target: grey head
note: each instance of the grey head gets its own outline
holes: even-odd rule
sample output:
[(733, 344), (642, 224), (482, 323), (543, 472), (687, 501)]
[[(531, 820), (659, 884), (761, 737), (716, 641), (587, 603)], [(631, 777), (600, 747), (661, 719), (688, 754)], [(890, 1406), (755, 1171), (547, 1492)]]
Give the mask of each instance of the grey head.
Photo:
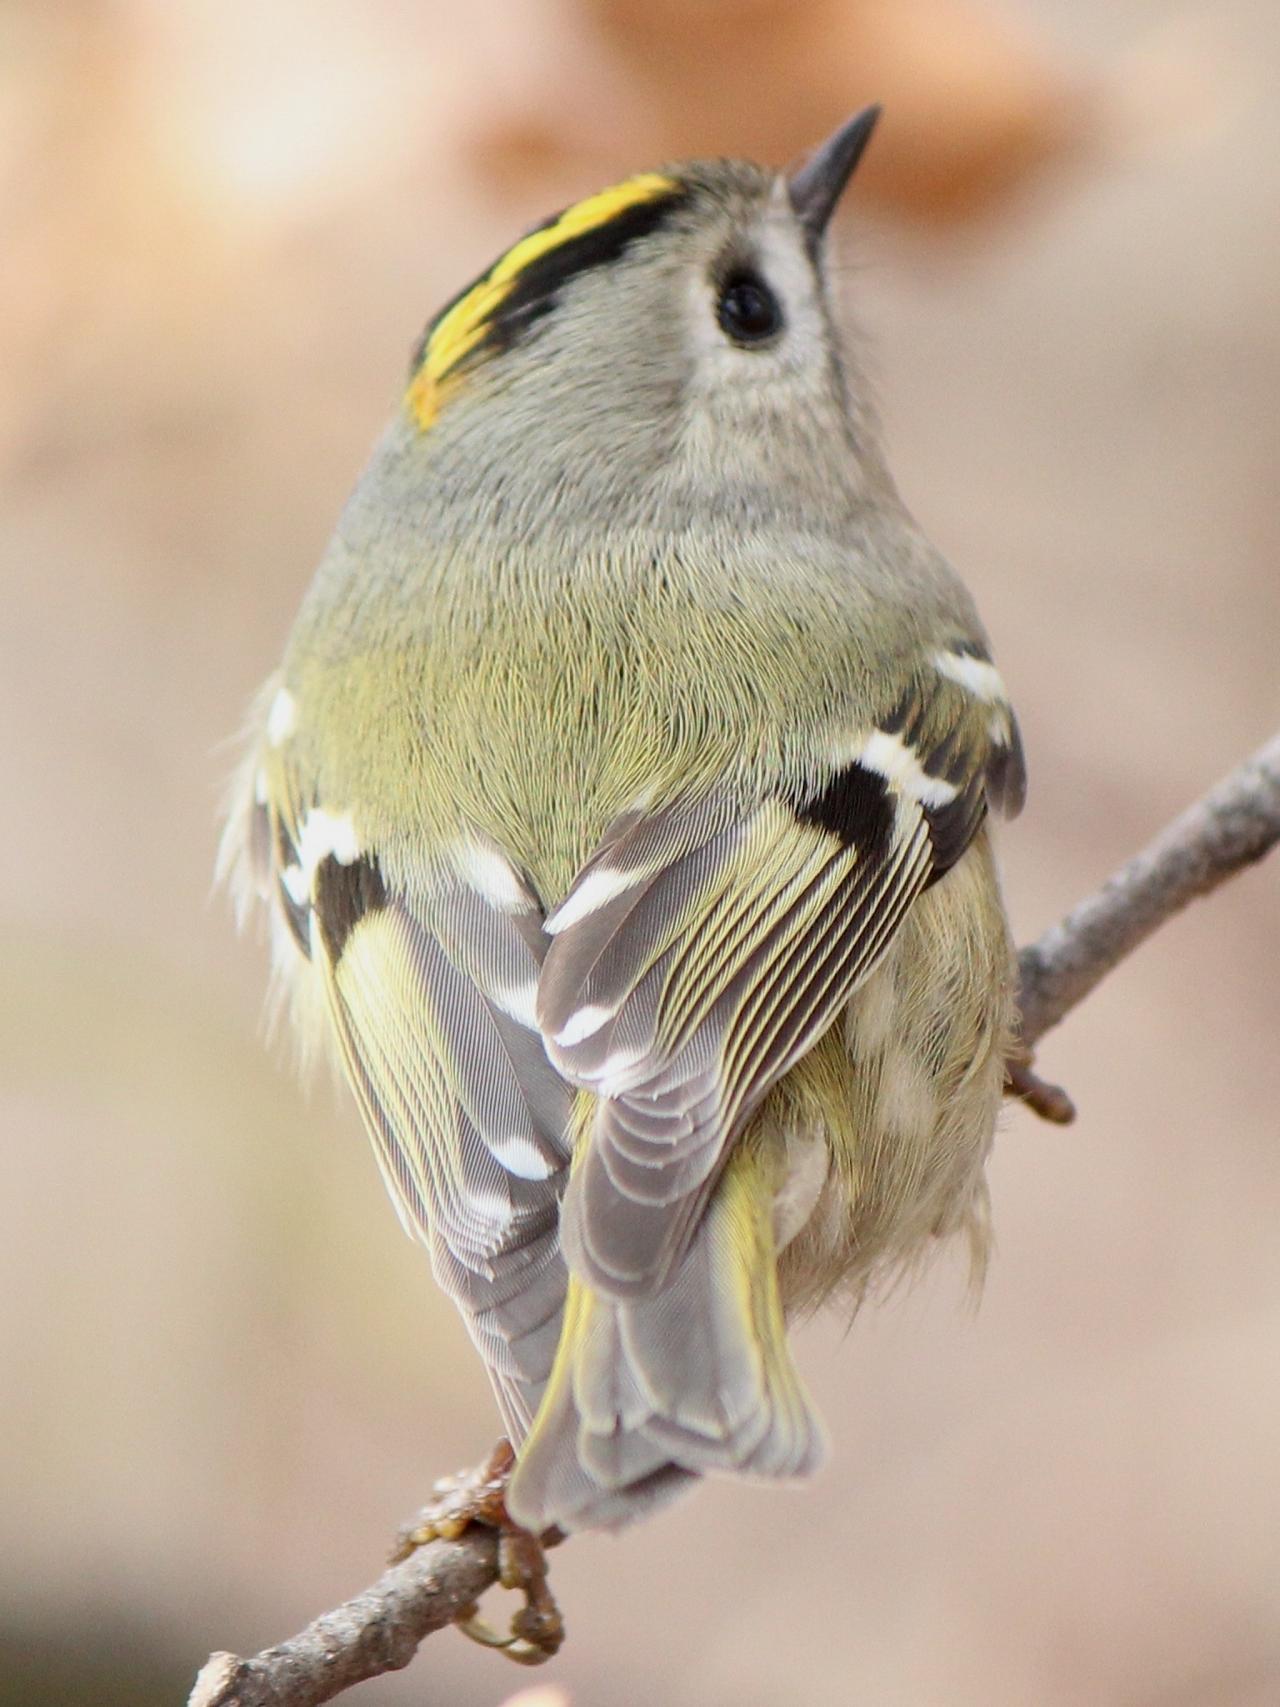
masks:
[(730, 504), (736, 513), (846, 509), (891, 491), (866, 386), (833, 323), (826, 237), (830, 219), (870, 137), (880, 109), (861, 112), (788, 175), (734, 160), (685, 163), (628, 181), (572, 207), (528, 234), (435, 316), (418, 347), (394, 451), (401, 473), (430, 488), (435, 503), (465, 509), (472, 527), (486, 510), (535, 531), (551, 503), (560, 517), (608, 514), (647, 525)]

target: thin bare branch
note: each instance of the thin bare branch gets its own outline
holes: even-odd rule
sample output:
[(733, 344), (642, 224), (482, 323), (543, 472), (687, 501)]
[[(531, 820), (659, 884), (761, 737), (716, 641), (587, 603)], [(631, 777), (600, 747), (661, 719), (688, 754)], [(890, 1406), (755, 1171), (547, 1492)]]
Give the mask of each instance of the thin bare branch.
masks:
[(298, 1635), (247, 1660), (228, 1653), (215, 1653), (201, 1669), (187, 1707), (315, 1707), (358, 1683), (407, 1665), (427, 1635), (465, 1614), (498, 1577), (498, 1536), (496, 1530), (476, 1525), (455, 1541), (435, 1540), (384, 1572), (371, 1587), (314, 1621)]
[(1280, 843), (1280, 736), (1276, 735), (1207, 795), (1188, 810), (1041, 939), (1021, 952), (1019, 963), (1023, 1041), (1032, 1046), (1088, 994), (1104, 976), (1162, 924), (1198, 896), (1206, 894)]
[[(1280, 737), (1276, 736), (1191, 809), (1020, 957), (1024, 1043), (1034, 1045), (1096, 986), (1103, 976), (1190, 900), (1211, 890), (1280, 843)], [(187, 1707), (314, 1707), (359, 1682), (407, 1665), (425, 1636), (466, 1614), (499, 1576), (497, 1531), (474, 1525), (455, 1541), (435, 1540), (385, 1572), (369, 1589), (317, 1620), (297, 1636), (246, 1661), (225, 1652), (213, 1655), (199, 1674)], [(1044, 1087), (1030, 1074), (1025, 1082), (1052, 1106), (1055, 1087)]]

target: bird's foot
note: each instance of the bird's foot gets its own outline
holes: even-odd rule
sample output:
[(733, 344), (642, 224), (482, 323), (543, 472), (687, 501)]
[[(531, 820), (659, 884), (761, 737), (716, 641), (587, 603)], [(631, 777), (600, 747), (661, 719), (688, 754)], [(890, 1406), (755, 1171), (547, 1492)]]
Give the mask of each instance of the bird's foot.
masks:
[(540, 1665), (558, 1651), (565, 1637), (563, 1618), (549, 1587), (545, 1549), (564, 1539), (560, 1531), (552, 1528), (539, 1537), (515, 1524), (506, 1510), (505, 1495), (516, 1454), (504, 1438), (483, 1465), (436, 1481), (432, 1500), (398, 1536), (391, 1562), (400, 1562), (421, 1546), (438, 1539), (457, 1540), (473, 1522), (498, 1531), (499, 1581), (504, 1588), (520, 1590), (525, 1602), (512, 1619), (510, 1633), (504, 1636), (480, 1616), (476, 1604), (465, 1609), (454, 1622), (472, 1640), (500, 1651), (517, 1664)]

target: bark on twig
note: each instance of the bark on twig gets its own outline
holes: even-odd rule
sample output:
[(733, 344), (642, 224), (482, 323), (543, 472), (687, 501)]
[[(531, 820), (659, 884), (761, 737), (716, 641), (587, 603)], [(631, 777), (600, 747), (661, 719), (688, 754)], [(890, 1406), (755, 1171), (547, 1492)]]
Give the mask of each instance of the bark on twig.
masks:
[(456, 1619), (498, 1580), (498, 1532), (475, 1526), (456, 1541), (436, 1540), (385, 1571), (373, 1585), (331, 1612), (323, 1614), (298, 1635), (247, 1660), (228, 1653), (214, 1653), (198, 1675), (187, 1707), (315, 1707), (358, 1683), (407, 1665), (426, 1636)]
[[(1280, 843), (1280, 737), (1279, 733), (1038, 941), (1020, 953), (1022, 1040), (1030, 1048), (1078, 1004), (1115, 965), (1192, 899), (1210, 891)], [(424, 1637), (463, 1614), (498, 1578), (498, 1537), (494, 1530), (476, 1526), (454, 1541), (435, 1540), (387, 1571), (370, 1588), (317, 1620), (297, 1636), (246, 1661), (225, 1652), (213, 1655), (199, 1674), (187, 1707), (314, 1707), (357, 1683), (408, 1664)]]
[(1278, 733), (1207, 795), (1180, 816), (1150, 844), (1033, 945), (1023, 950), (1019, 959), (1021, 1034), (1026, 1045), (1033, 1045), (1095, 987), (1105, 975), (1171, 916), (1267, 853), (1280, 839), (1280, 737)]

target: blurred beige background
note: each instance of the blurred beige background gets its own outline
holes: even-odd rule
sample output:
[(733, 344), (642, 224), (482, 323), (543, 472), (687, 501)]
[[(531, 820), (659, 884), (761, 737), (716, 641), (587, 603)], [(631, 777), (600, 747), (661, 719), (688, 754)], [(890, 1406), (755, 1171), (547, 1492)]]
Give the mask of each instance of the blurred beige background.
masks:
[[(210, 1647), (258, 1648), (364, 1584), (434, 1475), (486, 1450), (496, 1421), (477, 1361), (387, 1204), (351, 1107), (321, 1084), (306, 1098), (259, 1034), (264, 957), (209, 894), (218, 796), (245, 701), (277, 657), (292, 611), (431, 308), (523, 228), (643, 144), (659, 159), (699, 117), (676, 99), (625, 7), (563, 0), (369, 0), (10, 2), (0, 13), (0, 765), (6, 829), (0, 851), (0, 1701), (177, 1702)], [(636, 1703), (900, 1707), (1262, 1707), (1280, 1700), (1280, 874), (1273, 860), (1158, 936), (1047, 1043), (1041, 1065), (1074, 1091), (1081, 1119), (1065, 1133), (1010, 1113), (991, 1167), (999, 1250), (980, 1313), (968, 1313), (953, 1263), (858, 1319), (806, 1327), (799, 1354), (832, 1429), (834, 1459), (815, 1488), (787, 1493), (720, 1484), (625, 1540), (578, 1539), (553, 1564), (571, 1640), (550, 1673), (578, 1707)], [(869, 336), (900, 484), (978, 595), (1024, 721), (1033, 793), (1002, 846), (1018, 935), (1033, 936), (1280, 722), (1280, 102), (1280, 14), (1271, 0), (974, 0), (974, 29), (938, 0), (861, 0), (866, 52), (822, 64), (820, 100), (781, 56), (762, 152), (817, 138), (831, 106), (886, 95), (885, 161), (842, 233), (847, 309)], [(497, 1704), (517, 1677), (449, 1632), (358, 1701)], [(724, 29), (785, 29), (771, 1), (697, 0), (651, 13), (684, 85), (717, 77), (715, 28), (680, 35), (693, 12), (719, 11)]]

